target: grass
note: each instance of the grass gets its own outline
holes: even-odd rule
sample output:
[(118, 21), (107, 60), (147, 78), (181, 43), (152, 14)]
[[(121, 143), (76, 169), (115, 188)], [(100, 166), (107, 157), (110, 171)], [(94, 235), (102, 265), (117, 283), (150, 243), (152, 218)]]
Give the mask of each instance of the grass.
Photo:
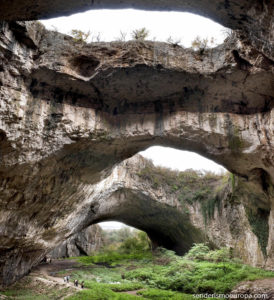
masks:
[(137, 296), (113, 292), (112, 290), (106, 287), (101, 284), (95, 284), (91, 287), (93, 288), (86, 289), (75, 294), (65, 299), (72, 300), (111, 300), (109, 299), (118, 300), (123, 300), (140, 299)]
[(0, 292), (0, 296), (4, 295), (8, 298), (6, 299), (27, 300), (56, 300), (60, 299), (68, 293), (68, 289), (66, 288), (60, 289), (50, 288), (41, 284), (38, 285), (40, 286), (27, 286), (25, 287), (21, 285), (22, 286), (15, 286), (3, 292)]
[[(162, 248), (152, 254), (145, 253), (143, 258), (135, 253), (131, 253), (131, 255), (115, 255), (111, 252), (99, 254), (94, 257), (81, 257), (75, 258), (80, 262), (84, 261), (84, 265), (70, 271), (71, 281), (77, 279), (85, 282), (85, 289), (78, 292), (65, 299), (72, 300), (129, 300), (133, 299), (182, 300), (190, 300), (194, 299), (193, 294), (210, 293), (227, 294), (241, 281), (253, 280), (267, 278), (274, 278), (274, 272), (256, 268), (236, 262), (231, 258), (231, 254), (229, 250), (225, 248), (213, 251), (203, 244), (195, 244), (185, 257), (176, 256), (173, 251), (169, 251)], [(37, 300), (60, 299), (62, 294), (68, 294), (63, 290), (58, 290), (54, 292), (53, 288), (38, 286), (40, 292), (31, 290), (31, 285), (26, 286), (22, 285), (19, 289), (8, 290), (2, 294), (8, 295), (8, 299), (33, 300)], [(128, 294), (127, 291), (135, 291), (137, 295)], [(94, 261), (104, 264), (94, 264)], [(111, 267), (108, 263), (115, 265)]]
[(137, 295), (140, 295), (146, 298), (146, 299), (165, 300), (191, 300), (195, 298), (191, 295), (184, 294), (171, 291), (150, 288), (145, 290), (137, 292)]
[(148, 252), (142, 252), (124, 253), (120, 253), (116, 251), (110, 251), (108, 252), (99, 254), (92, 256), (74, 257), (70, 259), (75, 259), (79, 262), (84, 265), (89, 265), (99, 263), (108, 264), (110, 265), (119, 263), (123, 261), (130, 260), (142, 260), (147, 258), (148, 259), (152, 257), (152, 256), (151, 252), (147, 251)]
[(172, 263), (167, 266), (159, 266), (151, 265), (128, 272), (126, 276), (127, 280), (136, 280), (137, 282), (141, 282), (151, 287), (166, 290), (178, 291), (189, 294), (202, 293), (229, 293), (240, 281), (260, 279), (270, 277), (274, 277), (274, 273), (269, 271), (262, 270), (245, 265), (233, 263), (217, 263), (197, 261), (191, 261), (182, 259), (178, 259), (177, 261)]
[[(274, 272), (263, 270), (239, 263), (234, 262), (234, 260), (229, 258), (229, 250), (223, 249), (213, 251), (206, 247), (202, 248), (202, 244), (197, 244), (195, 249), (197, 253), (203, 252), (201, 256), (193, 256), (193, 250), (189, 256), (192, 260), (185, 257), (180, 257), (176, 255), (171, 251), (162, 250), (149, 257), (144, 260), (119, 260), (119, 264), (112, 268), (104, 266), (95, 266), (91, 262), (91, 269), (80, 274), (76, 272), (73, 276), (81, 280), (86, 280), (86, 287), (92, 290), (94, 295), (96, 295), (97, 288), (101, 286), (100, 293), (103, 291), (112, 295), (110, 299), (132, 299), (130, 298), (114, 298), (113, 292), (117, 292), (142, 289), (138, 293), (139, 296), (148, 299), (192, 299), (192, 295), (198, 293), (228, 293), (241, 281), (260, 279), (274, 277)], [(120, 293), (117, 297), (127, 297), (131, 295), (121, 296)], [(78, 298), (81, 299), (98, 299), (96, 298)], [(105, 259), (107, 254), (103, 255), (104, 261), (108, 261)], [(114, 262), (112, 254), (110, 261)], [(82, 257), (77, 260), (81, 261)]]

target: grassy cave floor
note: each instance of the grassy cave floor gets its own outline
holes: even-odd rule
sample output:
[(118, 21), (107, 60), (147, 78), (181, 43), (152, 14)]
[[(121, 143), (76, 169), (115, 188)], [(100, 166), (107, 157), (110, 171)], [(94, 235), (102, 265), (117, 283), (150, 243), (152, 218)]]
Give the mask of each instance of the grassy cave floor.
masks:
[[(65, 299), (72, 300), (105, 300), (112, 299), (116, 300), (131, 299), (153, 299), (166, 300), (195, 299), (194, 294), (210, 293), (227, 294), (241, 281), (254, 280), (266, 278), (274, 278), (274, 272), (268, 271), (242, 264), (234, 260), (212, 261), (193, 259), (177, 256), (171, 251), (163, 250), (153, 254), (149, 252), (141, 253), (120, 254), (115, 252), (104, 253), (93, 256), (62, 260), (53, 260), (52, 264), (42, 264), (33, 270), (30, 275), (22, 279), (7, 289), (0, 292), (0, 299), (45, 300)], [(72, 283), (76, 278), (79, 282), (84, 281), (84, 289), (74, 287)], [(62, 278), (67, 275), (71, 276), (69, 284), (65, 283)]]

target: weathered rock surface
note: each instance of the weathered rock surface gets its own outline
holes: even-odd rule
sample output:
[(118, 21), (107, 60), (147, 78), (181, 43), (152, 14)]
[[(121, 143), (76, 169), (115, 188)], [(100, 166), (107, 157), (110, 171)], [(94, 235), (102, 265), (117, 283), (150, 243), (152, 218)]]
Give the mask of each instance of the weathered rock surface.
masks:
[(99, 225), (92, 225), (81, 231), (75, 234), (52, 250), (46, 257), (57, 258), (74, 257), (84, 255), (90, 255), (95, 252), (99, 250), (102, 246), (103, 242), (102, 234), (102, 230)]
[[(126, 220), (128, 224), (147, 231), (153, 242), (175, 248), (183, 253), (192, 242), (203, 240), (203, 230), (196, 227), (173, 206), (165, 203), (165, 197), (159, 200), (132, 188), (132, 184), (120, 191), (121, 178), (115, 166), (120, 162), (151, 145), (164, 145), (197, 152), (223, 165), (232, 172), (245, 178), (251, 187), (261, 191), (265, 196), (254, 200), (257, 207), (269, 211), (268, 264), (273, 264), (274, 244), (274, 201), (272, 193), (274, 179), (273, 122), (274, 107), (273, 62), (255, 49), (242, 42), (228, 43), (202, 53), (161, 43), (145, 42), (82, 44), (65, 35), (46, 31), (40, 24), (32, 22), (2, 22), (0, 28), (0, 179), (0, 259), (1, 267), (0, 282), (7, 284), (22, 276), (48, 252), (61, 242), (90, 225), (104, 219)], [(262, 261), (261, 253), (255, 236), (250, 233), (251, 251), (246, 260), (255, 264)], [(128, 218), (134, 210), (139, 218)], [(243, 245), (247, 245), (247, 237), (243, 237)], [(243, 217), (243, 211), (240, 207), (239, 218)], [(164, 225), (159, 227), (159, 215)], [(223, 238), (219, 231), (219, 239)]]
[(197, 0), (193, 1), (179, 0), (167, 0), (163, 1), (155, 0), (122, 0), (118, 1), (112, 0), (83, 0), (79, 1), (71, 0), (52, 0), (48, 1), (38, 0), (28, 0), (23, 2), (19, 0), (14, 0), (10, 1), (2, 1), (0, 4), (0, 20), (35, 20), (41, 18), (55, 17), (62, 15), (66, 15), (91, 9), (95, 9), (110, 8), (114, 9), (129, 8), (155, 10), (166, 10), (185, 11), (201, 15), (212, 19), (227, 27), (240, 31), (253, 45), (258, 50), (262, 52), (270, 58), (274, 59), (274, 5), (273, 1), (269, 1), (243, 0), (239, 1), (225, 0)]
[(250, 281), (244, 282), (238, 285), (231, 293), (234, 297), (234, 298), (232, 297), (230, 298), (234, 300), (236, 295), (239, 295), (238, 298), (241, 297), (245, 298), (244, 297), (244, 295), (248, 295), (252, 296), (252, 299), (258, 300), (263, 298), (267, 300), (273, 300), (274, 298), (274, 282), (273, 277), (269, 279)]

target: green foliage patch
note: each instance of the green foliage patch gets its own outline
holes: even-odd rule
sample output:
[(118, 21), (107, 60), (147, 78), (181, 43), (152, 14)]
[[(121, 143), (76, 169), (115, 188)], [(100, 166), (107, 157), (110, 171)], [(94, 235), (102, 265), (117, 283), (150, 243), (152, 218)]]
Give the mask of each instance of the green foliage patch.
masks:
[(241, 281), (258, 279), (274, 276), (274, 272), (267, 271), (242, 264), (236, 263), (230, 257), (230, 251), (224, 248), (216, 251), (210, 251), (208, 247), (202, 244), (196, 244), (184, 258), (175, 255), (168, 265), (162, 266), (163, 265), (148, 264), (144, 267), (127, 272), (125, 278), (131, 281), (135, 280), (151, 287), (159, 289), (176, 291), (190, 294), (201, 293), (228, 293)]
[(114, 263), (121, 263), (122, 261), (129, 260), (142, 260), (145, 258), (151, 258), (152, 256), (151, 252), (141, 252), (125, 253), (121, 253), (114, 251), (107, 251), (109, 252), (100, 253), (96, 255), (92, 256), (75, 257), (72, 259), (75, 259), (84, 265), (96, 264), (101, 263), (110, 264), (110, 265)]
[(253, 233), (257, 236), (260, 247), (265, 257), (267, 255), (267, 251), (266, 250), (268, 242), (269, 228), (268, 222), (269, 212), (258, 208), (256, 212), (249, 208), (245, 208), (246, 212)]
[(74, 295), (67, 298), (65, 299), (72, 300), (121, 300), (125, 300), (138, 299), (139, 297), (132, 295), (117, 293), (113, 292), (110, 288), (107, 287), (102, 284), (93, 284), (92, 287), (83, 290), (79, 292)]
[(184, 294), (171, 291), (169, 291), (163, 290), (150, 288), (148, 289), (137, 292), (137, 295), (141, 295), (147, 299), (164, 300), (191, 300), (195, 298), (191, 295)]
[(229, 183), (230, 185), (230, 181), (228, 174), (220, 175), (215, 174), (212, 172), (201, 172), (190, 169), (182, 172), (169, 169), (164, 167), (154, 166), (152, 162), (148, 161), (146, 165), (138, 174), (143, 179), (151, 182), (153, 188), (157, 189), (160, 186), (164, 186), (167, 191), (174, 194), (179, 200), (186, 215), (188, 214), (187, 205), (192, 205), (196, 202), (201, 203), (201, 207), (204, 219), (204, 223), (213, 218), (216, 206), (220, 211), (222, 197), (221, 196), (222, 192)]

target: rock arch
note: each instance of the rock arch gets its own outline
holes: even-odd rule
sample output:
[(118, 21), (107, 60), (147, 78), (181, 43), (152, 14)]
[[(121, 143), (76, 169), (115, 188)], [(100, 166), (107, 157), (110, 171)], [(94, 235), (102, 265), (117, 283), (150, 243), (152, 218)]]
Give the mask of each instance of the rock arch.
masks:
[[(229, 27), (241, 29), (245, 38), (236, 43), (230, 42), (202, 54), (161, 43), (104, 43), (93, 45), (76, 44), (70, 37), (47, 31), (37, 22), (1, 22), (0, 30), (1, 54), (0, 79), (1, 117), (0, 121), (2, 141), (0, 141), (1, 161), (1, 196), (0, 243), (1, 283), (8, 284), (25, 274), (55, 244), (86, 226), (96, 217), (95, 195), (116, 164), (151, 145), (164, 145), (197, 152), (223, 165), (232, 172), (241, 176), (266, 194), (265, 200), (257, 205), (270, 210), (268, 252), (273, 263), (273, 207), (274, 203), (271, 191), (274, 181), (273, 150), (273, 77), (272, 36), (267, 40), (263, 39), (273, 24), (273, 9), (258, 6), (249, 1), (235, 11), (236, 4), (218, 1), (206, 8), (197, 0), (192, 6), (207, 15), (223, 17)], [(18, 19), (14, 1), (9, 6), (9, 10), (1, 7), (2, 18), (11, 20)], [(21, 15), (25, 19), (38, 17), (41, 6), (39, 2), (33, 10), (34, 15)], [(92, 62), (86, 60), (80, 64), (71, 63), (75, 57), (89, 57), (92, 51)], [(248, 13), (239, 19), (241, 9)], [(95, 2), (106, 7), (111, 3)], [(156, 8), (158, 3), (151, 3), (150, 8)], [(222, 7), (216, 12), (217, 2)], [(49, 6), (43, 10), (50, 12)], [(61, 4), (59, 12), (64, 11)]]

